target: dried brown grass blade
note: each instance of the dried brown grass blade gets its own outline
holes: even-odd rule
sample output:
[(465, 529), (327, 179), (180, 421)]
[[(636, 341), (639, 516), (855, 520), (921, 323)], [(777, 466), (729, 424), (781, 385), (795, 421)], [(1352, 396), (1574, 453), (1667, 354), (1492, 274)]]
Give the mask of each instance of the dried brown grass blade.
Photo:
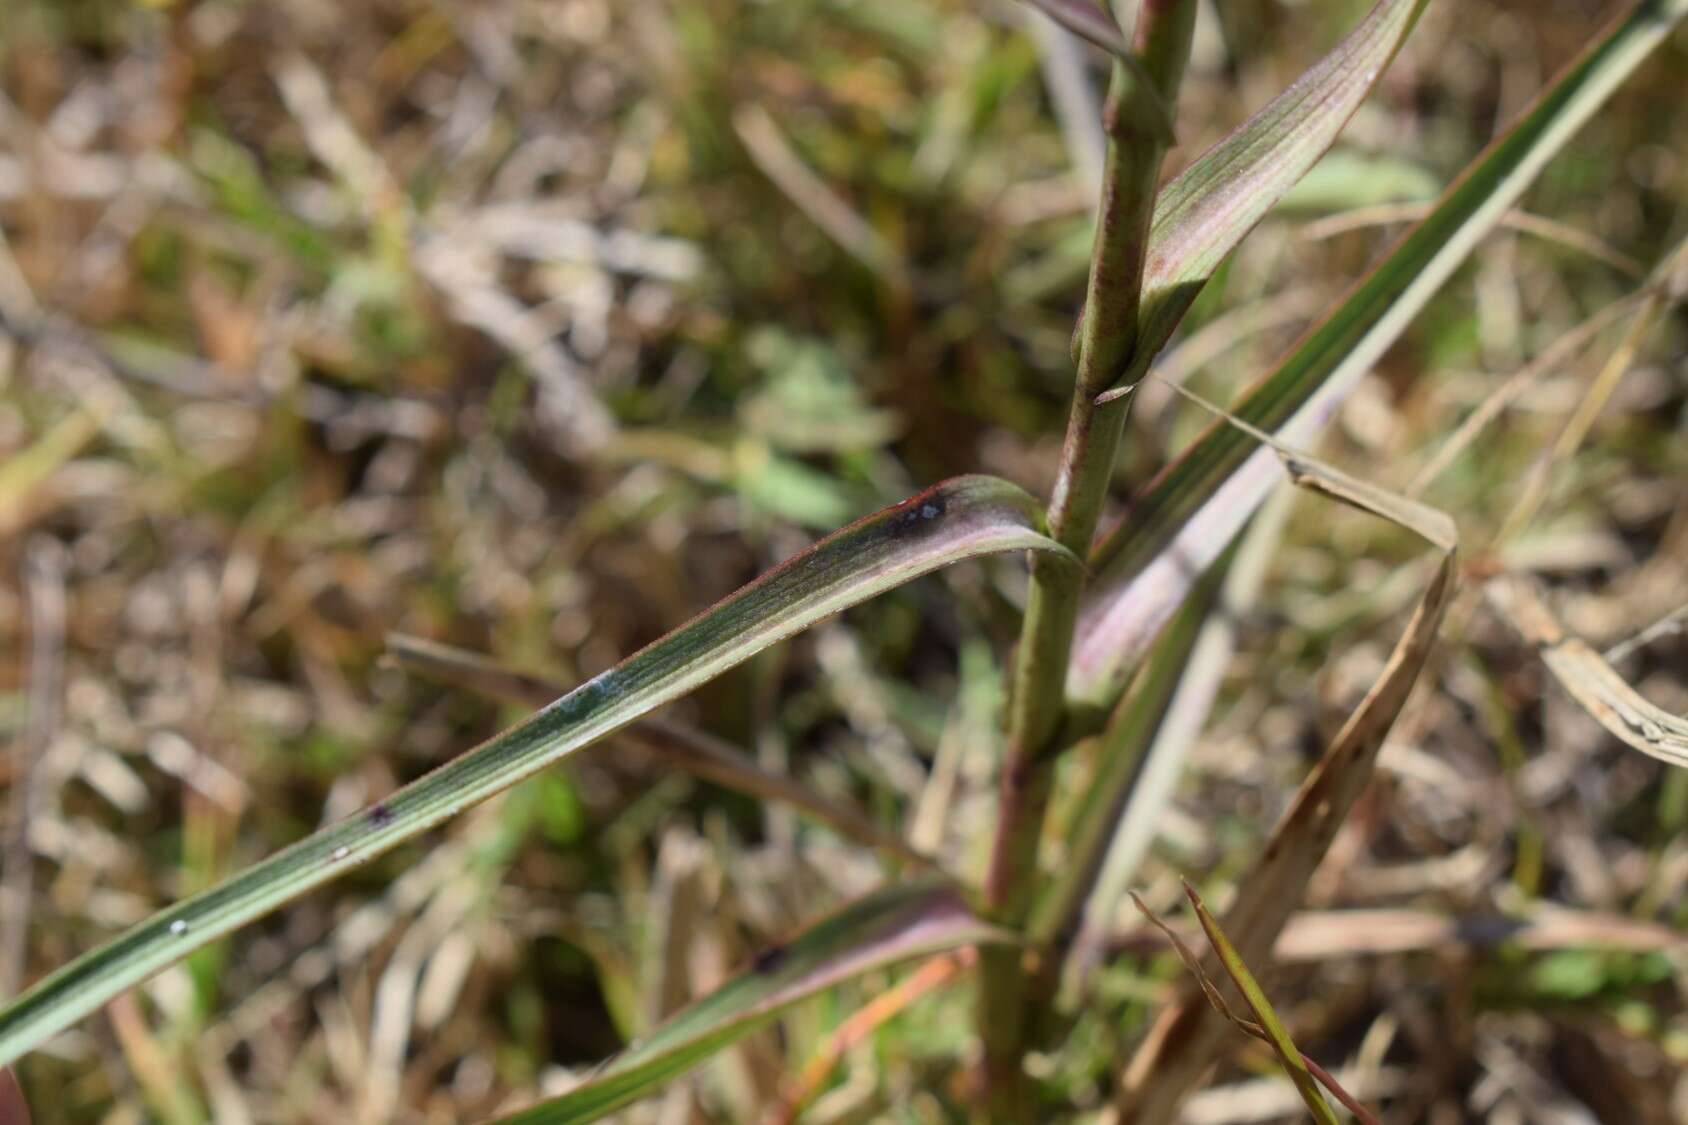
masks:
[(1643, 298), (1641, 294), (1633, 293), (1612, 302), (1560, 336), (1537, 356), (1496, 387), (1460, 424), (1416, 474), (1406, 489), (1408, 496), (1419, 496), (1470, 446), (1477, 436), (1523, 393), (1546, 375), (1569, 363), (1605, 329), (1635, 308)]
[[(1452, 521), (1444, 513), (1386, 491), (1274, 442), (1273, 446), (1295, 482), (1413, 530), (1438, 549), (1442, 559), (1382, 673), (1299, 790), (1292, 807), (1274, 831), (1260, 859), (1240, 881), (1236, 898), (1222, 924), (1243, 960), (1260, 964), (1267, 956), (1347, 814), (1370, 781), (1378, 752), (1413, 688), (1431, 650), (1455, 584), (1456, 535)], [(1182, 1095), (1210, 1065), (1224, 1029), (1198, 997), (1188, 996), (1163, 1014), (1123, 1074), (1116, 1102), (1119, 1122), (1164, 1122), (1172, 1119)], [(1258, 430), (1232, 419), (1257, 437), (1270, 440)]]
[(1389, 521), (1414, 532), (1446, 554), (1453, 554), (1457, 545), (1457, 529), (1452, 519), (1445, 512), (1413, 499), (1374, 485), (1283, 443), (1273, 436), (1202, 397), (1183, 385), (1166, 382), (1180, 394), (1271, 448), (1277, 453), (1293, 483)]
[[(1333, 959), (1389, 956), (1407, 953), (1464, 950), (1489, 950), (1504, 946), (1534, 951), (1597, 948), (1642, 953), (1688, 951), (1688, 937), (1663, 924), (1619, 915), (1540, 903), (1519, 915), (1484, 912), (1453, 914), (1414, 908), (1353, 908), (1297, 911), (1289, 920), (1273, 945), (1272, 958), (1277, 963), (1317, 963)], [(1143, 955), (1159, 947), (1149, 927), (1138, 925), (1113, 934), (1110, 951)]]
[[(1258, 961), (1267, 953), (1347, 813), (1370, 780), (1377, 753), (1406, 700), (1429, 653), (1454, 584), (1454, 555), (1445, 556), (1381, 677), (1357, 709), (1301, 789), (1290, 812), (1276, 830), (1259, 863), (1241, 883), (1237, 900), (1223, 922), (1245, 958)], [(1222, 1028), (1193, 996), (1167, 1010), (1133, 1058), (1122, 1079), (1117, 1105), (1120, 1123), (1171, 1121), (1182, 1094), (1207, 1070), (1220, 1043)]]
[(1522, 575), (1506, 575), (1490, 581), (1484, 589), (1489, 602), (1539, 653), (1545, 665), (1575, 701), (1615, 737), (1642, 753), (1675, 766), (1688, 768), (1688, 722), (1647, 701), (1596, 651), (1584, 641), (1567, 633), (1549, 608), (1534, 580)]
[[(1641, 264), (1597, 236), (1567, 223), (1514, 208), (1500, 217), (1497, 225), (1578, 251), (1632, 277), (1640, 277), (1645, 271)], [(1356, 208), (1309, 223), (1300, 230), (1301, 237), (1314, 241), (1370, 226), (1421, 221), (1433, 211), (1434, 205), (1429, 202), (1417, 203), (1393, 203)]]

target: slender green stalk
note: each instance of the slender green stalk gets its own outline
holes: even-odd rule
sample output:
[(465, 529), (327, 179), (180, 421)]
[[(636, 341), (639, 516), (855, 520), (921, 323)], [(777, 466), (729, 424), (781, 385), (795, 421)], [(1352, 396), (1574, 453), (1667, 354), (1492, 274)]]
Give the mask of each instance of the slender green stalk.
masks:
[[(1145, 754), (1156, 739), (1211, 609), (1215, 604), (1230, 561), (1227, 555), (1212, 566), (1163, 633), (1099, 736), (1096, 771), (1086, 788), (1085, 798), (1074, 815), (1060, 869), (1041, 892), (1026, 929), (1032, 944), (1065, 950), (1074, 934), (1084, 904), (1093, 887), (1124, 808), (1136, 790)], [(1043, 968), (1046, 979), (1053, 980), (1054, 957)]]
[[(1161, 163), (1171, 140), (1165, 124), (1188, 58), (1196, 7), (1194, 0), (1142, 0), (1134, 38), (1132, 64), (1115, 60), (1105, 111), (1108, 146), (1086, 302), (1075, 342), (1077, 375), (1062, 459), (1049, 510), (1050, 535), (1082, 557), (1093, 540), (1129, 407), (1129, 395), (1096, 402), (1128, 370), (1134, 355), (1144, 264)], [(987, 904), (994, 919), (1017, 925), (1027, 916), (1035, 883), (1036, 851), (1050, 795), (1055, 757), (1063, 746), (1064, 686), (1083, 576), (1034, 563), (1029, 600), (1016, 661), (1008, 721), (1008, 748), (1001, 779), (999, 820), (986, 887)], [(1029, 1109), (1021, 1064), (1025, 1044), (1027, 972), (1017, 951), (992, 950), (984, 952), (980, 1017), (984, 1042), (987, 1107), (995, 1120), (1026, 1120)]]

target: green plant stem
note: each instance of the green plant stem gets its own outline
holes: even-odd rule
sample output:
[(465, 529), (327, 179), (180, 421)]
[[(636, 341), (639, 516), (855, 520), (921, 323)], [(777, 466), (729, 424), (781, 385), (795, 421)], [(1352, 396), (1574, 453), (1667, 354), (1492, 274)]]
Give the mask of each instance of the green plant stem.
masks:
[(1055, 948), (1058, 956), (1045, 959), (1043, 979), (1053, 982), (1059, 956), (1064, 955), (1103, 865), (1121, 816), (1135, 789), (1148, 749), (1159, 735), (1164, 716), (1182, 680), (1205, 621), (1218, 600), (1219, 591), (1235, 551), (1235, 546), (1201, 578), (1192, 594), (1162, 634), (1098, 737), (1097, 765), (1066, 835), (1068, 842), (1061, 867), (1041, 894), (1028, 920), (1027, 937), (1034, 946)]
[[(1130, 395), (1097, 402), (1133, 365), (1144, 261), (1162, 159), (1171, 141), (1165, 122), (1188, 58), (1196, 7), (1194, 0), (1143, 0), (1134, 37), (1135, 65), (1115, 61), (1104, 115), (1109, 141), (1086, 301), (1075, 343), (1077, 375), (1062, 459), (1049, 510), (1049, 535), (1084, 557), (1094, 537), (1129, 409)], [(1083, 576), (1034, 563), (1027, 609), (1015, 663), (1008, 719), (1008, 746), (1000, 783), (1000, 811), (985, 902), (993, 919), (1019, 927), (1027, 917), (1036, 883), (1036, 853), (1063, 739), (1064, 687)], [(984, 951), (979, 1026), (985, 1047), (986, 1106), (993, 1120), (1026, 1121), (1030, 1108), (1022, 1068), (1027, 1026), (1027, 967), (1019, 950)]]

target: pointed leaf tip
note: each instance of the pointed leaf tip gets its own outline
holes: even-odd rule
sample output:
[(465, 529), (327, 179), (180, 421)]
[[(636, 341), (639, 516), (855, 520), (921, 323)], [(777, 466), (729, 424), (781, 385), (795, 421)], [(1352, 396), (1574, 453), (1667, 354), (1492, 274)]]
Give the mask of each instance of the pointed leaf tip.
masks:
[(1340, 44), (1247, 121), (1199, 157), (1166, 187), (1157, 201), (1145, 266), (1137, 366), (1127, 381), (1135, 381), (1162, 348), (1214, 270), (1266, 214), (1324, 155), (1398, 52), (1428, 0), (1381, 0)]
[(667, 1022), (644, 1041), (633, 1045), (568, 1093), (503, 1119), (504, 1125), (572, 1125), (595, 1120), (642, 1097), (752, 1031), (767, 1024), (797, 1002), (864, 972), (965, 945), (1011, 942), (1014, 936), (977, 918), (952, 884), (931, 879), (904, 886), (886, 888), (854, 903), (787, 942), (763, 951), (740, 975)]
[[(1308, 446), (1333, 414), (1346, 393), (1400, 335), (1491, 227), (1500, 221), (1550, 159), (1563, 148), (1613, 91), (1688, 14), (1688, 0), (1654, 0), (1632, 5), (1542, 92), (1522, 117), (1475, 159), (1418, 224), (1232, 408), (1235, 415), (1287, 445)], [(1253, 447), (1249, 437), (1217, 421), (1130, 503), (1125, 516), (1099, 543), (1089, 560), (1099, 574), (1084, 596), (1067, 684), (1068, 698), (1090, 709), (1102, 708), (1122, 690), (1128, 675), (1199, 574), (1228, 544), (1284, 474), (1271, 450)], [(1189, 302), (1180, 296), (1170, 307), (1180, 316)], [(1205, 272), (1188, 273), (1198, 285)]]
[(39, 982), (0, 1011), (0, 1065), (11, 1061), (120, 993), (206, 944), (306, 893), (689, 692), (778, 642), (891, 588), (963, 559), (1016, 550), (1046, 551), (1074, 557), (1042, 533), (1042, 509), (1031, 496), (1008, 482), (988, 476), (965, 476), (946, 481), (823, 539), (593, 680), (586, 682), (527, 719), (400, 790), (382, 802), (307, 838), (202, 893), (161, 912)]

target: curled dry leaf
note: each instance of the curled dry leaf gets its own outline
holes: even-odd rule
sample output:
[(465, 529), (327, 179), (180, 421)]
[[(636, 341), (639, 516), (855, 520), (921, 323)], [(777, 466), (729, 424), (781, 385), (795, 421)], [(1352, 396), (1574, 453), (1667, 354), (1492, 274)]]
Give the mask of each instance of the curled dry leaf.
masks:
[(1491, 580), (1484, 589), (1489, 603), (1537, 650), (1547, 668), (1581, 707), (1619, 740), (1649, 756), (1678, 767), (1688, 768), (1688, 720), (1671, 714), (1642, 697), (1599, 653), (1584, 641), (1566, 632), (1548, 607), (1534, 580), (1522, 575), (1504, 575)]
[[(1239, 881), (1237, 895), (1222, 924), (1242, 962), (1260, 963), (1266, 958), (1349, 811), (1370, 782), (1377, 755), (1412, 690), (1432, 648), (1455, 583), (1456, 538), (1453, 524), (1446, 514), (1373, 486), (1307, 455), (1283, 446), (1249, 425), (1218, 410), (1227, 421), (1269, 444), (1293, 481), (1416, 532), (1439, 551), (1441, 560), (1381, 675), (1301, 787), (1288, 813), (1275, 829), (1261, 857)], [(1162, 1122), (1170, 1120), (1183, 1093), (1206, 1070), (1221, 1040), (1222, 1026), (1199, 996), (1190, 996), (1164, 1012), (1128, 1066), (1121, 1082), (1117, 1104), (1121, 1122)]]

